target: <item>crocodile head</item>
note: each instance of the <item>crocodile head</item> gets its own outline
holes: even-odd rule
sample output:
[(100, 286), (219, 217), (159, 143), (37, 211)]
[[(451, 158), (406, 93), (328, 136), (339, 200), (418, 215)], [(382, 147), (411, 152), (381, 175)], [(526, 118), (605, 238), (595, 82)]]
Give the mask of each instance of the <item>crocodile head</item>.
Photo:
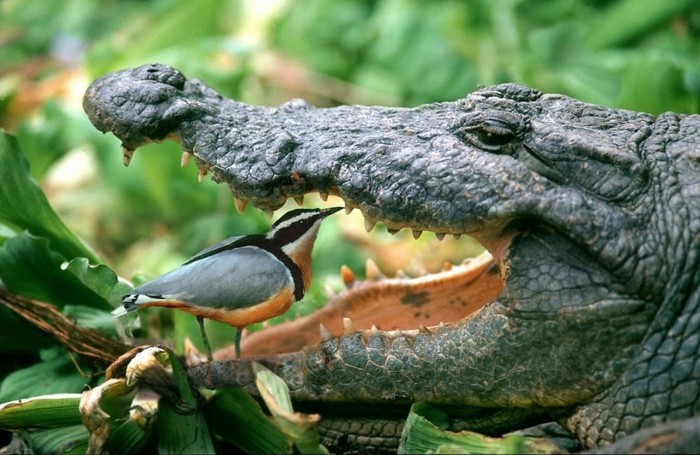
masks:
[[(382, 221), (390, 231), (403, 228), (440, 234), (468, 234), (480, 239), (491, 252), (505, 251), (503, 240), (533, 224), (546, 224), (599, 251), (622, 236), (598, 235), (602, 229), (619, 229), (630, 223), (616, 206), (637, 202), (649, 184), (649, 170), (636, 150), (651, 131), (652, 116), (606, 109), (510, 84), (485, 88), (458, 102), (427, 105), (412, 110), (352, 106), (317, 110), (298, 99), (276, 108), (253, 107), (222, 98), (199, 81), (186, 79), (178, 70), (162, 65), (148, 65), (110, 74), (90, 85), (83, 104), (96, 128), (119, 136), (129, 156), (139, 145), (168, 138), (178, 140), (217, 181), (227, 182), (236, 197), (263, 209), (279, 209), (288, 198), (314, 191), (341, 196), (348, 207), (359, 207), (370, 223)], [(618, 258), (624, 245), (608, 247)]]
[[(406, 402), (418, 400), (481, 408), (536, 408), (558, 413), (589, 447), (661, 420), (697, 413), (699, 401), (698, 300), (700, 238), (697, 117), (668, 114), (655, 118), (647, 114), (605, 108), (511, 84), (482, 88), (461, 100), (407, 109), (353, 106), (319, 109), (297, 100), (274, 108), (250, 106), (223, 98), (197, 80), (187, 80), (176, 70), (161, 64), (108, 74), (89, 87), (83, 105), (96, 127), (120, 137), (129, 158), (138, 145), (167, 138), (179, 140), (187, 156), (193, 154), (200, 168), (212, 172), (214, 180), (227, 183), (237, 199), (264, 209), (277, 209), (288, 199), (312, 192), (341, 196), (347, 207), (360, 209), (370, 225), (379, 220), (390, 230), (407, 229), (445, 234), (469, 234), (481, 242), (499, 263), (504, 287), (499, 297), (459, 324), (391, 336), (370, 332), (326, 340), (316, 349), (284, 356), (273, 362), (299, 400)], [(222, 366), (219, 383), (246, 382)], [(690, 362), (682, 371), (677, 362)]]

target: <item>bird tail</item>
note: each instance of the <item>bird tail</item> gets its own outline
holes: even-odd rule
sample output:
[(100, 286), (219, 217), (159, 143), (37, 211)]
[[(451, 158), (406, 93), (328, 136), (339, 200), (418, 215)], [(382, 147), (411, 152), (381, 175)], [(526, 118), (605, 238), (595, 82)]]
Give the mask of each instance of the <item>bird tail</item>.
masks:
[(112, 311), (111, 313), (113, 317), (117, 318), (137, 309), (137, 302), (139, 295), (137, 294), (126, 294), (122, 299), (122, 306)]
[(129, 311), (125, 306), (121, 306), (111, 312), (112, 316), (116, 318), (120, 317), (128, 313)]

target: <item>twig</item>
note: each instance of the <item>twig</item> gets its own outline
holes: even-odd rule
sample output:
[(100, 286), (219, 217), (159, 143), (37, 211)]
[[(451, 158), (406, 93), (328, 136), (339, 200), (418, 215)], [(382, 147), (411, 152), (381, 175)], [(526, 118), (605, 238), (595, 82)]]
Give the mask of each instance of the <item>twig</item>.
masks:
[(0, 289), (0, 303), (8, 308), (18, 315), (54, 338), (68, 350), (81, 356), (102, 362), (111, 363), (124, 353), (132, 348), (121, 342), (107, 337), (97, 330), (78, 326), (59, 312), (55, 306), (14, 294), (5, 289)]

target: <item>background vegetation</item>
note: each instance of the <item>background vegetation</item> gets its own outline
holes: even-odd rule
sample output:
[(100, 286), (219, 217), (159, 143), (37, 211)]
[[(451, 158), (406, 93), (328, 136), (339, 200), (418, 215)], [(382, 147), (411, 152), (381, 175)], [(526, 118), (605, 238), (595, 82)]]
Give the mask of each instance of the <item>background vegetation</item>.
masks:
[[(44, 228), (49, 218), (32, 216), (42, 210), (28, 199), (26, 217), (18, 217), (19, 207), (12, 204), (18, 163), (0, 162), (1, 186), (10, 199), (0, 199), (0, 280), (11, 290), (52, 303), (81, 324), (117, 335), (104, 296), (64, 293), (60, 264), (81, 255), (108, 265), (121, 276), (138, 281), (170, 270), (196, 251), (227, 236), (264, 231), (270, 222), (250, 206), (243, 217), (236, 213), (228, 190), (208, 180), (199, 185), (193, 165), (180, 169), (178, 147), (171, 143), (151, 145), (138, 152), (127, 171), (122, 164), (118, 139), (102, 135), (92, 127), (81, 109), (81, 97), (88, 83), (105, 72), (152, 62), (166, 63), (204, 81), (227, 96), (250, 103), (275, 105), (297, 96), (321, 106), (351, 103), (409, 106), (459, 98), (479, 86), (510, 81), (612, 107), (659, 113), (670, 110), (696, 114), (700, 107), (700, 4), (691, 0), (542, 1), (500, 0), (448, 1), (393, 0), (215, 1), (70, 0), (35, 2), (5, 0), (0, 3), (0, 127), (17, 138), (17, 145), (4, 144), (28, 160), (29, 170), (66, 226), (90, 246), (61, 245)], [(438, 242), (431, 237), (414, 242), (406, 232), (390, 238), (382, 228), (366, 236), (360, 218), (349, 223), (329, 218), (317, 243), (315, 258), (316, 278), (312, 295), (293, 311), (307, 313), (324, 301), (324, 286), (338, 287), (337, 269), (345, 262), (358, 271), (368, 255), (390, 273), (401, 267), (414, 274), (437, 269), (444, 260), (456, 261), (476, 248), (467, 240)], [(76, 392), (100, 382), (99, 365), (81, 365), (95, 377), (82, 377), (63, 348), (0, 308), (0, 380), (0, 402), (44, 393)], [(140, 337), (172, 340), (178, 352), (185, 337), (200, 343), (194, 320), (189, 316), (153, 310), (145, 315)], [(214, 328), (211, 333), (215, 346), (230, 342), (231, 329)], [(49, 380), (28, 382), (39, 369)], [(93, 298), (95, 305), (75, 304)], [(306, 198), (310, 207), (322, 202)]]

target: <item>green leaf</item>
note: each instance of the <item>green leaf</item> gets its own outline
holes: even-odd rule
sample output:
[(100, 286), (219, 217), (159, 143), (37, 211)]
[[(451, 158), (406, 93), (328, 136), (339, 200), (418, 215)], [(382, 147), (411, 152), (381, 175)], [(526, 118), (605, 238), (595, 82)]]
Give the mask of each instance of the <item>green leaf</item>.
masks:
[(193, 412), (197, 407), (197, 402), (191, 390), (186, 371), (176, 354), (171, 349), (166, 349), (170, 361), (170, 365), (173, 371), (173, 378), (181, 398), (185, 406), (190, 408)]
[(119, 281), (115, 272), (105, 264), (91, 265), (87, 258), (74, 258), (63, 268), (73, 274), (88, 288), (106, 300), (114, 308), (121, 306), (121, 298), (132, 288), (125, 283)]
[(42, 190), (30, 175), (28, 162), (22, 153), (15, 138), (0, 131), (0, 183), (0, 221), (25, 229), (35, 235), (47, 238), (51, 244), (51, 249), (70, 259), (77, 257), (87, 257), (90, 261), (95, 263), (100, 262), (96, 254), (73, 234), (58, 217), (50, 206)]
[(163, 400), (160, 407), (156, 424), (158, 435), (158, 449), (160, 453), (173, 453), (214, 454), (215, 452), (206, 421), (201, 413), (196, 413), (189, 415), (178, 414), (170, 401)]
[(107, 309), (111, 309), (110, 305), (101, 297), (87, 287), (71, 273), (61, 270), (61, 266), (64, 261), (63, 257), (50, 247), (50, 242), (45, 238), (35, 236), (27, 232), (22, 232), (5, 242), (0, 250), (0, 276), (8, 289), (15, 293), (54, 304), (60, 307), (66, 304), (80, 304)]
[[(183, 453), (210, 454), (215, 452), (206, 421), (202, 413), (197, 410), (197, 404), (188, 382), (186, 372), (176, 355), (172, 351), (167, 350), (173, 371), (173, 378), (178, 389), (183, 405), (174, 403), (170, 400), (161, 400), (156, 424), (159, 438), (158, 449), (160, 453)], [(183, 408), (189, 408), (190, 412), (183, 414)]]
[(448, 423), (448, 416), (442, 409), (424, 402), (419, 402), (412, 405), (410, 413), (403, 431), (398, 453), (439, 453), (512, 454), (523, 453), (525, 438), (518, 436), (508, 436), (504, 438), (492, 438), (468, 431), (455, 432), (445, 431)]
[(8, 239), (16, 235), (16, 231), (12, 229), (8, 226), (4, 224), (0, 223), (0, 246)]
[(271, 371), (257, 362), (253, 362), (252, 367), (256, 377), (256, 384), (264, 401), (280, 430), (292, 440), (300, 453), (328, 453), (327, 449), (320, 443), (320, 439), (317, 429), (320, 418), (319, 414), (304, 414), (293, 411), (289, 389), (285, 382)]
[(7, 402), (0, 405), (0, 428), (7, 430), (51, 428), (82, 424), (79, 408), (81, 394), (74, 393), (39, 396)]
[(62, 311), (63, 315), (70, 319), (76, 324), (82, 327), (90, 328), (98, 330), (107, 335), (117, 335), (115, 323), (115, 318), (108, 312), (104, 310), (82, 305), (66, 305)]
[[(154, 436), (152, 432), (145, 432), (135, 423), (131, 420), (127, 420), (110, 432), (106, 446), (107, 452), (115, 454), (128, 454), (139, 453), (149, 443)], [(155, 450), (149, 450), (140, 453), (152, 452)]]
[(222, 439), (231, 443), (247, 453), (273, 454), (292, 453), (292, 444), (263, 412), (258, 403), (254, 400), (242, 389), (236, 386), (217, 390), (212, 398), (207, 404), (204, 411), (210, 429)]
[(3, 380), (0, 386), (0, 402), (32, 397), (55, 393), (80, 392), (88, 380), (80, 375), (76, 370), (74, 365), (65, 354), (50, 360), (40, 362), (28, 367), (11, 373)]
[(34, 453), (55, 454), (65, 455), (72, 454), (86, 454), (88, 447), (89, 432), (84, 425), (80, 424), (28, 434), (28, 438)]

